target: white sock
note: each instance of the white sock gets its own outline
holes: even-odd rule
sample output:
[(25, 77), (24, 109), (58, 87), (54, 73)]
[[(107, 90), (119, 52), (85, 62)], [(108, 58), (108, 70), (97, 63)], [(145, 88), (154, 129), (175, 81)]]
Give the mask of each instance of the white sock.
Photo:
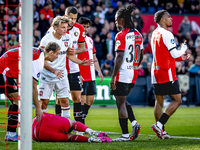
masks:
[(137, 121), (135, 120), (131, 122), (132, 126), (132, 127), (136, 125)]
[(161, 122), (157, 121), (156, 125), (161, 129), (162, 129), (163, 125)]
[(129, 133), (125, 134), (122, 134), (122, 136), (128, 138), (129, 137)]
[(70, 118), (70, 107), (61, 107), (61, 116), (63, 117)]
[(87, 133), (88, 133), (93, 130), (92, 129), (88, 128), (84, 131)]
[(9, 132), (9, 135), (12, 137), (16, 135), (16, 132)]
[(47, 109), (42, 109), (42, 110), (45, 114), (47, 111)]
[(9, 135), (10, 133), (10, 131), (7, 131), (6, 135)]

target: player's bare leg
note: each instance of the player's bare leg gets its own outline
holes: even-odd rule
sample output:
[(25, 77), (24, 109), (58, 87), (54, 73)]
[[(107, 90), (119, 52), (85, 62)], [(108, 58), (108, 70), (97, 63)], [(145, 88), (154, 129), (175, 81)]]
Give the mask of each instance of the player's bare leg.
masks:
[(156, 122), (158, 121), (161, 116), (163, 112), (162, 110), (163, 106), (164, 95), (163, 97), (163, 95), (155, 95), (156, 100), (155, 101), (154, 111), (154, 115)]
[(41, 108), (43, 112), (47, 112), (47, 108), (49, 100), (50, 99), (40, 99)]
[(172, 102), (165, 108), (164, 113), (165, 113), (170, 116), (173, 114), (182, 103), (181, 96), (181, 94), (175, 94), (173, 95), (169, 95), (172, 100)]
[(75, 120), (81, 122), (82, 122), (82, 117), (81, 102), (81, 91), (72, 91), (74, 90), (70, 91), (72, 97), (74, 108), (74, 114), (73, 112)]
[(69, 101), (67, 97), (65, 98), (59, 98), (61, 107), (61, 116), (63, 117), (70, 118), (70, 112)]

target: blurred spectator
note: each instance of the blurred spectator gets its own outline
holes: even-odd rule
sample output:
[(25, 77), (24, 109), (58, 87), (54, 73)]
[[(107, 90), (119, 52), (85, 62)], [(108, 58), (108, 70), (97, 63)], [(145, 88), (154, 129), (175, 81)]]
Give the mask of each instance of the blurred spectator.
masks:
[(86, 8), (86, 12), (85, 10), (84, 16), (88, 17), (93, 23), (95, 17), (94, 16), (92, 10), (91, 12), (91, 7), (87, 5)]
[(195, 29), (192, 35), (191, 34), (193, 42), (195, 42), (196, 38), (199, 36), (199, 32), (197, 28), (196, 31)]
[(151, 41), (152, 33), (149, 33), (148, 36), (148, 41), (147, 45), (144, 49), (143, 51), (144, 55), (146, 53), (152, 54)]
[(136, 29), (141, 33), (141, 31), (143, 27), (143, 20), (141, 16), (140, 15), (139, 16), (140, 12), (138, 8), (133, 11), (133, 16), (132, 14), (133, 18), (133, 21), (135, 21), (139, 24), (138, 25)]
[(4, 54), (5, 50), (4, 52), (2, 47), (0, 47), (0, 57)]
[(97, 15), (95, 18), (92, 26), (95, 26), (96, 28), (96, 33), (94, 33), (99, 35), (100, 34), (103, 27), (102, 23), (101, 25), (99, 21), (100, 19)]
[(7, 15), (4, 15), (4, 18), (2, 19), (4, 19), (2, 23), (3, 29), (4, 30), (11, 31), (13, 24), (7, 20)]
[(112, 40), (115, 40), (115, 36), (117, 32), (117, 28), (116, 30), (115, 24), (112, 20), (109, 24), (109, 29), (110, 27), (109, 32), (111, 32), (112, 36)]
[(102, 28), (100, 35), (100, 40), (103, 44), (106, 40), (107, 36), (107, 30), (104, 28)]
[(13, 47), (17, 47), (18, 45), (17, 37), (16, 34), (11, 34), (11, 38), (8, 42), (9, 46), (7, 46), (12, 48)]
[(176, 71), (177, 75), (181, 74), (185, 74), (186, 73), (186, 69), (183, 62), (176, 62)]
[(189, 68), (188, 72), (193, 75), (200, 75), (200, 56), (198, 56), (195, 60), (195, 64), (194, 64)]
[(61, 3), (60, 6), (60, 14), (59, 12), (60, 16), (64, 16), (66, 7), (65, 4)]
[(105, 58), (106, 53), (105, 50), (101, 49), (103, 48), (102, 44), (100, 40), (100, 38), (98, 34), (95, 35), (94, 43), (96, 51), (96, 56), (99, 62), (100, 67), (102, 63)]
[(195, 47), (198, 47), (200, 44), (200, 35), (198, 35), (195, 40)]
[(115, 46), (114, 40), (112, 40), (112, 34), (110, 31), (107, 35), (107, 37), (105, 41), (103, 43), (103, 49), (107, 51), (106, 52), (109, 54), (113, 54), (111, 55), (115, 56), (114, 46)]
[(101, 9), (103, 10), (101, 10), (104, 15), (105, 17), (105, 15), (108, 11), (108, 9), (105, 4), (104, 2), (101, 6)]
[(145, 76), (150, 76), (151, 74), (151, 62), (147, 62), (146, 67), (144, 70)]
[(194, 4), (192, 4), (190, 5), (189, 14), (198, 14), (199, 12), (198, 8), (197, 10)]
[(174, 5), (175, 4), (171, 2), (167, 2), (169, 3), (166, 3), (166, 10), (170, 13), (178, 13), (178, 9), (176, 4)]
[(117, 0), (117, 6), (114, 10), (115, 14), (119, 9), (124, 8), (123, 3), (123, 2), (119, 0), (118, 2)]
[(96, 11), (94, 12), (94, 16), (97, 17), (99, 17), (99, 21), (103, 26), (105, 18), (105, 14), (101, 11), (101, 6), (96, 6)]
[(192, 55), (194, 55), (195, 51), (194, 43), (192, 39), (191, 38), (188, 42), (188, 48), (192, 51)]
[(34, 21), (39, 21), (39, 14), (36, 10), (36, 6), (34, 4), (33, 9), (33, 17)]
[(40, 31), (39, 30), (35, 30), (34, 29), (33, 34), (35, 40), (35, 44), (33, 45), (38, 46), (40, 45), (41, 35)]
[(178, 12), (180, 14), (185, 14), (187, 12), (185, 8), (184, 7), (184, 3), (179, 3), (179, 7)]
[(42, 12), (40, 15), (39, 25), (38, 30), (40, 30), (41, 34), (41, 37), (43, 37), (50, 26), (49, 22), (47, 22), (49, 21), (44, 18), (45, 16)]
[(113, 72), (113, 67), (111, 66), (109, 61), (106, 61), (106, 63), (102, 65), (101, 69), (104, 76), (111, 76)]
[(17, 22), (17, 19), (15, 15), (13, 15), (13, 11), (10, 9), (8, 9), (8, 23), (9, 21), (12, 25), (13, 26), (15, 22), (16, 20)]
[(115, 16), (114, 9), (111, 5), (108, 9), (108, 10), (105, 15), (105, 16), (108, 21), (109, 22), (113, 21), (114, 23), (115, 19)]
[(12, 5), (8, 7), (11, 9), (14, 13), (16, 6), (17, 8), (19, 4), (19, 0), (8, 0), (8, 5)]
[(188, 33), (192, 34), (192, 27), (189, 20), (188, 16), (184, 16), (184, 20), (183, 18), (182, 22), (179, 27), (179, 32), (181, 32), (183, 38), (184, 37), (185, 37), (187, 32), (190, 32)]
[(45, 0), (33, 0), (33, 4), (36, 5), (34, 4), (39, 4), (43, 6), (45, 4)]
[(96, 7), (95, 9), (95, 5), (93, 1), (91, 0), (87, 0), (87, 1), (86, 5), (90, 6), (91, 10), (91, 11), (95, 11)]
[(44, 19), (48, 20), (52, 17), (54, 17), (54, 14), (52, 10), (48, 8), (50, 7), (48, 5), (46, 2), (44, 5), (44, 8), (40, 10), (40, 14), (44, 14)]
[(41, 9), (43, 9), (43, 6), (45, 2), (45, 0), (43, 4), (43, 1), (44, 0), (35, 0), (37, 1), (33, 0), (35, 1), (34, 5), (36, 6), (36, 11), (39, 12), (40, 12)]

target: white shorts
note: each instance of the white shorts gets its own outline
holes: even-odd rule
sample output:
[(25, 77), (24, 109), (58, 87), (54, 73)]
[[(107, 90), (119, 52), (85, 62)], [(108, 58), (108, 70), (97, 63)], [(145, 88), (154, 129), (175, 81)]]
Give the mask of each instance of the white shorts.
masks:
[(58, 82), (53, 83), (41, 82), (41, 81), (40, 79), (39, 86), (39, 98), (42, 99), (50, 99), (50, 98), (54, 89), (55, 93), (56, 92), (58, 98), (65, 98), (70, 96), (70, 91), (68, 79), (63, 79), (65, 80), (62, 80)]

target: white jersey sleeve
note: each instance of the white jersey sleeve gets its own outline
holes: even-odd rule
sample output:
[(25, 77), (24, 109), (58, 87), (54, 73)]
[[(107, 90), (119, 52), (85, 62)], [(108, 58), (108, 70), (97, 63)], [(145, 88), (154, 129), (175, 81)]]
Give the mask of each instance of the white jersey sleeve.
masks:
[(174, 38), (174, 36), (171, 32), (167, 31), (166, 32), (165, 31), (163, 35), (162, 33), (163, 39), (163, 41), (168, 50), (170, 51), (175, 48), (176, 48), (176, 44)]
[(38, 81), (41, 71), (42, 72), (44, 65), (44, 52), (41, 53), (39, 58), (33, 61), (32, 62), (32, 77), (36, 80)]
[(47, 34), (53, 32), (54, 30), (52, 25), (49, 29), (48, 28)]

